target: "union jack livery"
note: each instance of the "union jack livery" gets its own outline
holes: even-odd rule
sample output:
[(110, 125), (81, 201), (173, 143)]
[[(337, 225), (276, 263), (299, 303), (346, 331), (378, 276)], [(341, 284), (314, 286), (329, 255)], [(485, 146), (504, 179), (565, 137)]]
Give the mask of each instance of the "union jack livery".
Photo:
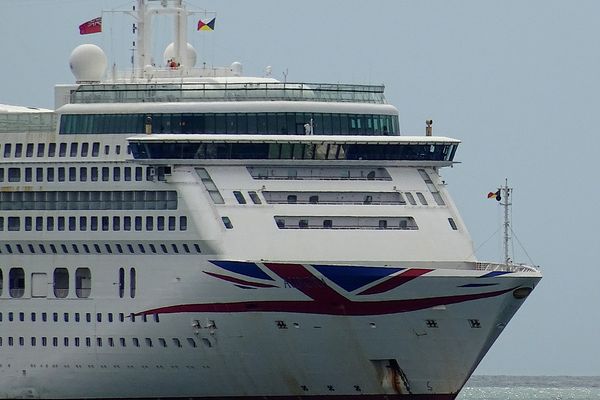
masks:
[[(0, 105), (0, 232), (0, 398), (81, 399), (139, 399), (320, 400), (333, 398), (452, 400), (542, 276), (536, 267), (508, 262), (501, 264), (477, 262), (470, 237), (440, 175), (441, 168), (453, 165), (459, 140), (438, 136), (400, 135), (397, 109), (385, 101), (383, 86), (281, 82), (271, 77), (244, 77), (240, 62), (221, 68), (195, 67), (197, 54), (185, 38), (189, 13), (181, 0), (137, 0), (135, 7), (136, 58), (133, 70), (106, 74), (106, 56), (98, 46), (87, 44), (75, 48), (69, 62), (77, 82), (55, 87), (55, 110)], [(157, 65), (151, 55), (153, 20), (164, 16), (175, 19), (176, 34)]]

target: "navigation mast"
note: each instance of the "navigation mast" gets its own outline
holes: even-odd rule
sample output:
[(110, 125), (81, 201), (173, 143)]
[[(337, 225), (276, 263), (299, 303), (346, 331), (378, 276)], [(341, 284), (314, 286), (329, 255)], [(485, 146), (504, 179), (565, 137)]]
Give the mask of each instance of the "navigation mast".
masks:
[(504, 238), (503, 242), (504, 258), (504, 263), (508, 265), (513, 263), (509, 255), (510, 235), (511, 228), (510, 225), (510, 208), (512, 205), (511, 198), (512, 188), (509, 188), (507, 178), (505, 178), (505, 185), (499, 188), (502, 194), (500, 204), (504, 207)]
[[(137, 39), (137, 62), (136, 64), (140, 74), (143, 74), (144, 69), (151, 64), (152, 17), (155, 15), (174, 15), (174, 60), (179, 64), (179, 68), (189, 68), (188, 62), (187, 43), (187, 18), (189, 14), (182, 0), (137, 0), (137, 8), (134, 16), (137, 23), (136, 29)], [(147, 3), (158, 3), (157, 6), (149, 7)]]

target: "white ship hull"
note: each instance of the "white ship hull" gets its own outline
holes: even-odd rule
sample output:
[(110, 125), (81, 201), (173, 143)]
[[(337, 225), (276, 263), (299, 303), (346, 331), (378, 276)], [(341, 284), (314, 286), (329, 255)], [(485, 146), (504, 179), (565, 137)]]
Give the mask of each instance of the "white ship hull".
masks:
[[(347, 267), (355, 272), (349, 279), (338, 274), (335, 266), (260, 263), (212, 262), (188, 256), (166, 269), (158, 256), (144, 262), (145, 275), (164, 284), (151, 289), (144, 280), (139, 285), (149, 289), (126, 301), (100, 298), (90, 302), (31, 299), (27, 302), (6, 300), (1, 303), (4, 319), (2, 333), (0, 397), (11, 398), (286, 398), (364, 395), (376, 398), (454, 398), (480, 360), (523, 301), (514, 297), (515, 289), (534, 286), (540, 275), (532, 272), (495, 273), (462, 270), (377, 268), (378, 280), (364, 267)], [(31, 322), (29, 314), (44, 310), (50, 315), (58, 311), (59, 323)], [(25, 313), (25, 321), (5, 321), (9, 311)], [(14, 336), (15, 346), (8, 346), (6, 337)], [(85, 322), (85, 313), (92, 313), (92, 322)], [(80, 322), (73, 322), (75, 313), (80, 313)], [(48, 337), (47, 346), (41, 346), (42, 337)], [(64, 337), (69, 337), (70, 346), (64, 347)], [(120, 312), (126, 315), (122, 323), (117, 316)], [(31, 337), (36, 337), (36, 347), (31, 346)], [(90, 338), (92, 346), (86, 347), (85, 338)], [(64, 313), (69, 313), (69, 322), (64, 322)], [(53, 337), (58, 337), (58, 345), (53, 347)], [(16, 345), (21, 336), (25, 345)], [(177, 337), (182, 348), (172, 341)]]

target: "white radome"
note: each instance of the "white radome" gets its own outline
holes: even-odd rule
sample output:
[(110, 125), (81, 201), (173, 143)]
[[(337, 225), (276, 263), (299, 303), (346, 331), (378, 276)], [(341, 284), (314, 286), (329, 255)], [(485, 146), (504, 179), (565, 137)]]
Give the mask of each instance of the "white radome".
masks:
[[(197, 53), (193, 46), (189, 43), (187, 43), (187, 65), (190, 67), (195, 67), (197, 60)], [(163, 54), (164, 60), (168, 60), (175, 57), (175, 47), (174, 43), (170, 43), (166, 48)]]
[(84, 44), (76, 47), (72, 52), (69, 61), (70, 68), (75, 77), (77, 82), (99, 82), (106, 71), (107, 65), (107, 58), (103, 50), (99, 47), (93, 44)]

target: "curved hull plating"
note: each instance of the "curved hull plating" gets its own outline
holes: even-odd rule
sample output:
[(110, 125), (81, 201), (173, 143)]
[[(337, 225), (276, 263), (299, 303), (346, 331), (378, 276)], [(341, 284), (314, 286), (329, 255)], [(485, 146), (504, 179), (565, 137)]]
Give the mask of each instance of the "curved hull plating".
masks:
[(4, 318), (0, 371), (0, 397), (79, 398), (128, 398), (323, 399), (342, 396), (361, 396), (373, 399), (453, 399), (523, 300), (514, 297), (514, 289), (535, 286), (541, 275), (532, 272), (494, 273), (475, 271), (392, 267), (214, 261), (165, 270), (162, 265), (146, 265), (144, 287), (156, 282), (147, 292), (151, 295), (127, 299), (97, 299), (93, 302), (53, 302), (32, 298), (14, 310), (10, 300), (2, 302)]

